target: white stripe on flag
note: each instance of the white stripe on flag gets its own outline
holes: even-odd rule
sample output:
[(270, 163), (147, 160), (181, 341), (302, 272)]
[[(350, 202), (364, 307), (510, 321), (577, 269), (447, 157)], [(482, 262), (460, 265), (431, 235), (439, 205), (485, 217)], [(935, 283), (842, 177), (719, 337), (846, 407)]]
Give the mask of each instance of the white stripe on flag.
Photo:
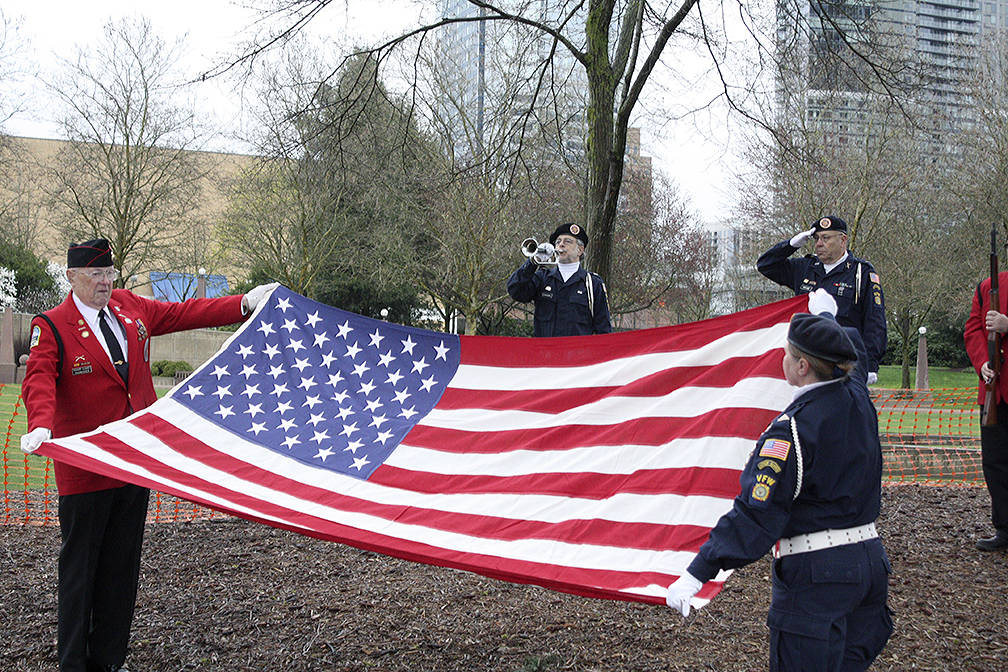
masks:
[(492, 454), (469, 453), (460, 459), (460, 454), (401, 444), (386, 461), (387, 465), (405, 469), (443, 474), (472, 474), (502, 476), (512, 476), (539, 473), (578, 473), (630, 474), (642, 469), (670, 469), (695, 467), (739, 470), (739, 463), (744, 463), (753, 448), (753, 440), (746, 438), (703, 437), (692, 439), (677, 439), (661, 445), (597, 445), (561, 450), (547, 450), (537, 451), (519, 450)]
[(730, 388), (683, 387), (660, 397), (607, 397), (556, 413), (543, 413), (527, 411), (476, 409), (439, 410), (436, 406), (423, 420), (421, 425), (439, 428), (480, 432), (491, 432), (522, 429), (538, 429), (576, 425), (613, 425), (640, 418), (660, 418), (693, 417), (724, 408), (756, 408), (775, 410), (785, 407), (793, 395), (794, 388), (783, 380), (772, 378), (746, 378)]

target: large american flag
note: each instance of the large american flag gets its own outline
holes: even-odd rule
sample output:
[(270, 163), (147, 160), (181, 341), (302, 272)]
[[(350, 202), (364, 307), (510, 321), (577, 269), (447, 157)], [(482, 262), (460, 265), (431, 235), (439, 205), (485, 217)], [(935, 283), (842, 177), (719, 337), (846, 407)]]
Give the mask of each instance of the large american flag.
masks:
[[(661, 602), (739, 490), (738, 477), (760, 433), (791, 400), (792, 389), (782, 378), (780, 363), (789, 317), (808, 305), (803, 296), (724, 317), (678, 326), (589, 337), (543, 339), (452, 335), (386, 323), (320, 304), (280, 287), (210, 361), (148, 409), (89, 433), (45, 443), (40, 454), (263, 523), (404, 558), (594, 597)], [(727, 572), (705, 585), (694, 604), (702, 605), (719, 591)]]

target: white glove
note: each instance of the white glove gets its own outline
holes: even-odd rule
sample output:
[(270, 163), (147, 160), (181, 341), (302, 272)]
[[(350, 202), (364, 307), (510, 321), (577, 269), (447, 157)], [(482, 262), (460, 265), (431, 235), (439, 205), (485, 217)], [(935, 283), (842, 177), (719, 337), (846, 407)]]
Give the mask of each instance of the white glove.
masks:
[(271, 292), (279, 286), (278, 282), (271, 283), (257, 286), (245, 294), (242, 299), (242, 308), (243, 314), (248, 314), (255, 311), (258, 306), (265, 298), (269, 296)]
[(50, 429), (42, 427), (38, 427), (30, 432), (21, 436), (21, 449), (24, 453), (29, 454), (34, 453), (40, 446), (43, 442), (52, 438), (52, 433)]
[(544, 242), (539, 244), (533, 258), (534, 263), (539, 264), (549, 263), (551, 258), (555, 251), (555, 247), (550, 243)]
[(797, 234), (790, 239), (790, 246), (797, 248), (801, 248), (815, 232), (815, 228), (811, 228), (798, 234)]
[(684, 572), (682, 576), (669, 586), (666, 599), (666, 602), (668, 606), (681, 612), (684, 618), (689, 616), (691, 599), (698, 593), (703, 584), (688, 572)]
[(824, 289), (820, 287), (809, 294), (808, 304), (809, 312), (815, 315), (819, 315), (825, 312), (835, 317), (837, 310), (837, 304), (835, 298)]
[(867, 384), (870, 385), (877, 383), (878, 379), (878, 376), (876, 372), (869, 372), (867, 375)]

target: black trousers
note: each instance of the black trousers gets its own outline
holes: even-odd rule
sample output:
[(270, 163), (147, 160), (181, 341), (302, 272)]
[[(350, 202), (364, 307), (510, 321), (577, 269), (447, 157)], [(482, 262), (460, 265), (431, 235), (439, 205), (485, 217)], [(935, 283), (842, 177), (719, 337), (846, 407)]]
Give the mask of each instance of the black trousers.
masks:
[(1008, 404), (999, 401), (997, 410), (999, 422), (995, 425), (981, 427), (981, 451), (983, 472), (992, 503), (992, 523), (997, 530), (1008, 532)]
[(59, 553), (58, 578), (58, 624), (57, 628), (59, 667), (61, 672), (89, 672), (107, 666), (121, 666), (125, 660), (137, 591), (142, 543), (149, 493), (147, 489), (132, 485), (117, 488), (59, 497), (59, 516), (62, 542)]

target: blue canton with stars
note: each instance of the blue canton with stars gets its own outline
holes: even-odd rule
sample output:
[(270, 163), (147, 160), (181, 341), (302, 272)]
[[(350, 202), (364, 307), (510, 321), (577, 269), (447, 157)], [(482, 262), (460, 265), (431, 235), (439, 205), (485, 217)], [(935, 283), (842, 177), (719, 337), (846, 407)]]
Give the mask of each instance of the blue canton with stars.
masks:
[(173, 399), (216, 424), (265, 447), (311, 465), (366, 479), (391, 453), (411, 428), (435, 406), (460, 363), (458, 336), (396, 325), (350, 313), (308, 299), (279, 286), (256, 317), (214, 358), (173, 392)]

